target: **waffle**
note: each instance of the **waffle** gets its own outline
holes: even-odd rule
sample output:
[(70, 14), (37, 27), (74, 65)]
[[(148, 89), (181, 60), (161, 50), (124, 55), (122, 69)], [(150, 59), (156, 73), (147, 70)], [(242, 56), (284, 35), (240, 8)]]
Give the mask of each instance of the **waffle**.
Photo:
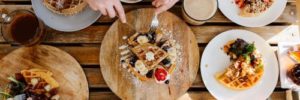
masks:
[(263, 74), (263, 69), (259, 69), (261, 70), (257, 70), (257, 72), (253, 75), (247, 75), (242, 77), (232, 78), (228, 77), (224, 74), (217, 76), (217, 80), (224, 85), (232, 89), (236, 89), (240, 90), (249, 88), (255, 85), (261, 78)]
[[(21, 73), (25, 79), (25, 80), (27, 83), (31, 83), (31, 80), (34, 78), (39, 78), (43, 80), (41, 81), (43, 81), (50, 85), (52, 89), (60, 87), (59, 86), (59, 85), (53, 77), (52, 79), (52, 75), (53, 75), (50, 71), (37, 69), (32, 69), (28, 70), (22, 70)], [(41, 86), (43, 86), (42, 84)]]
[[(167, 58), (168, 58), (172, 61), (170, 62), (171, 64), (169, 67), (164, 65), (164, 67), (168, 72), (168, 73), (172, 74), (176, 67), (176, 63), (177, 55), (175, 51), (175, 54), (173, 54), (169, 52), (167, 52), (168, 54)], [(175, 41), (168, 40), (163, 44), (162, 44), (161, 48), (169, 48), (167, 47), (171, 48), (174, 48), (175, 46)], [(171, 56), (172, 58), (173, 59), (170, 58)]]
[(43, 2), (44, 6), (53, 12), (59, 14), (68, 16), (66, 15), (73, 15), (78, 13), (84, 9), (87, 5), (87, 3), (83, 0), (43, 0)]
[[(159, 66), (164, 68), (167, 71), (168, 75), (173, 73), (176, 68), (176, 61), (177, 57), (175, 45), (174, 46), (175, 40), (173, 40), (174, 42), (171, 42), (171, 38), (170, 34), (165, 34), (162, 30), (158, 29), (156, 31), (152, 33), (152, 32), (145, 33), (137, 32), (132, 35), (127, 39), (128, 49), (132, 50), (131, 51), (130, 55), (124, 55), (124, 53), (126, 49), (122, 46), (119, 47), (124, 51), (120, 53), (122, 57), (120, 58), (123, 69), (124, 67), (129, 73), (133, 74), (138, 80), (145, 81), (155, 77), (157, 77), (153, 74), (155, 73), (155, 69), (159, 67)], [(169, 80), (168, 82), (167, 80), (165, 84), (169, 84)]]
[(44, 81), (42, 81), (38, 83), (34, 86), (34, 89), (30, 89), (29, 91), (36, 94), (43, 94), (47, 92), (44, 88), (48, 83)]
[[(150, 70), (152, 69), (157, 65), (164, 59), (168, 56), (168, 55), (165, 51), (158, 47), (154, 45), (148, 43), (144, 43), (146, 44), (139, 45), (133, 48), (132, 47), (132, 52), (140, 59), (138, 60), (142, 60), (149, 71)], [(150, 61), (149, 62), (146, 58), (146, 53), (149, 53), (147, 52), (152, 52), (154, 55), (154, 60)]]
[(136, 40), (136, 38), (141, 34), (137, 32), (138, 33), (136, 33), (130, 37), (128, 39), (128, 44), (130, 45), (137, 46), (139, 44)]
[(127, 41), (129, 45), (134, 46), (136, 46), (140, 44), (138, 41), (138, 37), (141, 36), (143, 36), (147, 37), (148, 42), (146, 43), (151, 43), (156, 44), (160, 42), (165, 39), (169, 39), (165, 37), (164, 38), (164, 34), (161, 30), (157, 29), (154, 33), (141, 33), (137, 32), (133, 35), (129, 37)]

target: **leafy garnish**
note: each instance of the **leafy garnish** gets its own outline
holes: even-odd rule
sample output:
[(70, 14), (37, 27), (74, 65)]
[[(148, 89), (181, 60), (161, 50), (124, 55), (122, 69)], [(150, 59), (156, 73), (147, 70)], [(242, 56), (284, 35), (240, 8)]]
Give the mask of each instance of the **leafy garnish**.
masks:
[(13, 77), (11, 76), (7, 78), (9, 79), (7, 80), (9, 80), (17, 84), (22, 83), (20, 82)]
[[(6, 100), (7, 98), (12, 97), (9, 93), (7, 93), (9, 92), (4, 89), (0, 88), (0, 99), (2, 100), (2, 99)], [(7, 87), (6, 86), (6, 88), (7, 88)]]
[(6, 99), (10, 97), (13, 97), (8, 93), (0, 91), (0, 95), (2, 95), (2, 97), (0, 98)]
[(10, 95), (11, 94), (13, 96), (18, 95), (24, 93), (25, 89), (25, 87), (26, 87), (24, 83), (17, 80), (13, 77), (11, 76), (12, 77), (8, 77), (8, 81), (9, 80), (13, 83), (8, 84), (10, 89), (11, 89)]
[(236, 55), (237, 57), (242, 56), (246, 57), (247, 56), (253, 52), (256, 48), (255, 49), (254, 43), (250, 44), (245, 41), (241, 39), (237, 39), (233, 44), (232, 42), (230, 49), (229, 47), (229, 51)]
[(249, 64), (251, 63), (251, 59), (250, 56), (246, 55), (247, 56), (244, 56), (246, 60), (246, 63)]
[(256, 49), (254, 45), (254, 43), (250, 44), (249, 44), (245, 47), (245, 51), (244, 54), (249, 54), (253, 52), (254, 52), (255, 48)]

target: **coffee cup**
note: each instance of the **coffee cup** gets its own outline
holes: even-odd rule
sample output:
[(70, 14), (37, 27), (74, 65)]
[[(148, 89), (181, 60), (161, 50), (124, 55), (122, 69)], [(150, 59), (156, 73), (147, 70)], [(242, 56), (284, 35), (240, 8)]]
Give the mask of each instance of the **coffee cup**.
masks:
[(218, 2), (217, 0), (184, 0), (183, 3), (182, 10), (182, 14), (185, 21), (190, 24), (195, 25), (201, 25), (203, 24), (214, 16), (217, 10)]

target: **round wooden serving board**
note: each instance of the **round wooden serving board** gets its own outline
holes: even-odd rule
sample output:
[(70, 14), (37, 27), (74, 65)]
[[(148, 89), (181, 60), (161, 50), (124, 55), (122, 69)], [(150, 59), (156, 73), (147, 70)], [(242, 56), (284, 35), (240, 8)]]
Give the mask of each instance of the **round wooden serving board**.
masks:
[(79, 63), (71, 56), (65, 52), (57, 48), (49, 46), (43, 45), (39, 45), (41, 46), (27, 47), (22, 47), (12, 52), (4, 57), (0, 60), (0, 85), (2, 88), (3, 84), (7, 84), (8, 80), (7, 78), (10, 76), (14, 76), (15, 73), (19, 73), (21, 70), (26, 69), (30, 69), (34, 68), (45, 69), (51, 71), (53, 74), (54, 79), (58, 82), (60, 86), (58, 92), (59, 95), (61, 100), (87, 100), (89, 95), (87, 79)]
[[(154, 79), (145, 81), (140, 81), (131, 74), (125, 69), (121, 67), (120, 62), (120, 53), (119, 46), (126, 44), (126, 40), (121, 39), (124, 36), (130, 36), (134, 34), (134, 30), (130, 28), (127, 24), (123, 24), (118, 20), (115, 22), (113, 24), (107, 32), (103, 40), (100, 53), (100, 59), (101, 71), (106, 82), (112, 91), (122, 99), (131, 100), (135, 99), (138, 100), (166, 100), (175, 99), (179, 97), (185, 93), (192, 84), (195, 79), (197, 72), (199, 68), (199, 51), (197, 43), (194, 35), (188, 25), (176, 16), (169, 12), (165, 12), (158, 15), (158, 17), (160, 24), (159, 28), (163, 27), (165, 29), (172, 31), (174, 37), (177, 42), (181, 47), (182, 63), (178, 64), (175, 71), (171, 76), (170, 83), (168, 84), (157, 84)], [(146, 9), (140, 9), (130, 12), (126, 14), (127, 22), (130, 26), (134, 27), (137, 31), (144, 32), (148, 32), (151, 20), (153, 17), (154, 9), (148, 8)]]

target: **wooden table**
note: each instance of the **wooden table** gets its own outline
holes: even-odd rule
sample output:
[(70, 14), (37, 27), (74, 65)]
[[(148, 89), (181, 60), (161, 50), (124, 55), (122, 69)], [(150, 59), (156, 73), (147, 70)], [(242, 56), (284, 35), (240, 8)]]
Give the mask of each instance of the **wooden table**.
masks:
[[(90, 93), (90, 99), (93, 100), (119, 99), (108, 87), (103, 79), (99, 66), (99, 58), (98, 58), (101, 42), (106, 32), (115, 19), (111, 19), (107, 17), (102, 16), (98, 21), (91, 26), (87, 28), (77, 32), (67, 33), (56, 31), (52, 29), (48, 28), (46, 32), (48, 33), (46, 39), (42, 42), (45, 44), (55, 46), (69, 53), (76, 58), (83, 68), (88, 80)], [(191, 26), (196, 36), (200, 50), (200, 54), (201, 54), (208, 42), (215, 36), (224, 31), (232, 29), (244, 29), (252, 31), (257, 33), (265, 39), (271, 44), (276, 52), (278, 42), (282, 41), (293, 40), (300, 40), (297, 24), (296, 19), (297, 21), (297, 10), (296, 4), (300, 5), (299, 0), (289, 0), (287, 6), (284, 12), (281, 17), (271, 24), (267, 26), (256, 28), (250, 28), (239, 26), (229, 21), (219, 10), (214, 17), (205, 24), (201, 26)], [(207, 100), (214, 100), (215, 98), (208, 92), (203, 83), (199, 73), (193, 85), (184, 96), (179, 99), (191, 99), (200, 100), (198, 99)], [(0, 11), (6, 11), (10, 12), (16, 9), (32, 9), (30, 4), (30, 0), (2, 0), (0, 3)], [(292, 100), (296, 93), (293, 93), (289, 90), (284, 89), (280, 88), (279, 81), (275, 90), (269, 98), (275, 100), (281, 100), (285, 99)], [(1, 58), (10, 52), (20, 47), (20, 46), (8, 43), (4, 41), (2, 37), (0, 37), (0, 58)], [(125, 10), (128, 11), (140, 8), (151, 7), (151, 0), (143, 0), (142, 2), (135, 4), (123, 4)], [(170, 11), (177, 15), (181, 17), (181, 7), (182, 1), (179, 1)], [(299, 7), (298, 8), (299, 13)]]

